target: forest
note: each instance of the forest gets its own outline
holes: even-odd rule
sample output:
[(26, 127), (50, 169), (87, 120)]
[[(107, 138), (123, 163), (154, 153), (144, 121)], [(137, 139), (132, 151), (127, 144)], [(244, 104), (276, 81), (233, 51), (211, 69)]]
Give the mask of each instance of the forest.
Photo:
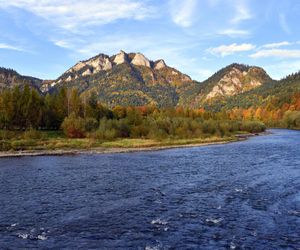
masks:
[(289, 75), (285, 78), (279, 81), (275, 81), (263, 85), (247, 92), (210, 103), (208, 103), (203, 107), (207, 110), (214, 112), (224, 111), (230, 114), (232, 119), (253, 120), (259, 120), (265, 123), (269, 127), (278, 127), (296, 129), (300, 129), (300, 87), (299, 83), (300, 79), (300, 72)]
[[(234, 117), (230, 112), (207, 112), (203, 109), (171, 108), (160, 109), (155, 106), (124, 107), (118, 106), (111, 108), (106, 107), (97, 101), (96, 93), (92, 93), (88, 98), (80, 96), (77, 89), (68, 89), (62, 88), (56, 93), (41, 95), (36, 89), (25, 86), (24, 88), (14, 87), (16, 88), (3, 90), (0, 94), (0, 134), (2, 143), (1, 150), (16, 149), (22, 149), (22, 140), (45, 139), (54, 135), (63, 138), (85, 138), (95, 141), (111, 141), (122, 138), (164, 140), (173, 140), (188, 139), (227, 138), (241, 131), (251, 133), (257, 133), (265, 130), (265, 125), (261, 122), (255, 119), (241, 119), (237, 116)], [(13, 140), (17, 141), (15, 146)]]

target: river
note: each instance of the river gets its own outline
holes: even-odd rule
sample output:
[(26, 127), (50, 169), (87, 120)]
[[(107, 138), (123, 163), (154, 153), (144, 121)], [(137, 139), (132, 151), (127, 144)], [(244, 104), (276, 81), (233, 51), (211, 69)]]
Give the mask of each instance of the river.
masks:
[(146, 152), (65, 156), (50, 156), (7, 158), (0, 159), (0, 249), (145, 249), (149, 250), (164, 249), (300, 249), (300, 132), (287, 130), (271, 130), (272, 134), (250, 138), (246, 141), (227, 144)]

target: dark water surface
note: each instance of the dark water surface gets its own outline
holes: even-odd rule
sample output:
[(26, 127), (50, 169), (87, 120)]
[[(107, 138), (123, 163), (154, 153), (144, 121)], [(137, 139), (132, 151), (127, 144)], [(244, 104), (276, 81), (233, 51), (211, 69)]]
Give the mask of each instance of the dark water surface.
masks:
[(300, 132), (284, 130), (272, 130), (272, 135), (251, 138), (247, 141), (223, 145), (122, 154), (96, 155), (29, 157), (0, 159), (0, 249), (191, 249), (300, 249)]

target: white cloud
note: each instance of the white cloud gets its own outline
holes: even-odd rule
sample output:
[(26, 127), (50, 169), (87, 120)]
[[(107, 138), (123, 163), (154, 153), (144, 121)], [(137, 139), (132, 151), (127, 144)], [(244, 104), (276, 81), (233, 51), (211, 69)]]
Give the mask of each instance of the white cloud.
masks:
[(71, 49), (73, 48), (73, 44), (66, 40), (53, 40), (53, 43), (57, 46), (62, 48)]
[(296, 50), (278, 49), (264, 49), (266, 50), (261, 50), (256, 52), (256, 53), (250, 55), (251, 58), (266, 58), (270, 57), (285, 58), (300, 58), (300, 50)]
[(10, 0), (0, 0), (0, 8), (4, 8), (13, 7), (20, 8), (33, 13), (37, 16), (41, 17), (56, 25), (58, 27), (68, 30), (73, 31), (90, 26), (107, 24), (119, 19), (130, 19), (141, 20), (151, 15), (152, 11), (151, 7), (145, 5), (142, 1), (134, 0), (102, 0), (100, 1), (94, 0), (87, 1), (81, 0)]
[(17, 51), (25, 51), (23, 48), (16, 46), (4, 43), (0, 43), (0, 49), (14, 50)]
[(285, 41), (281, 42), (275, 43), (272, 43), (266, 44), (261, 47), (266, 48), (270, 49), (273, 48), (278, 48), (284, 46), (289, 46), (293, 44), (293, 43)]
[(251, 33), (247, 30), (235, 29), (226, 29), (221, 31), (217, 34), (221, 35), (225, 35), (231, 37), (240, 37), (249, 36), (250, 34)]
[(253, 17), (249, 9), (246, 5), (244, 1), (240, 0), (236, 1), (235, 2), (236, 14), (234, 18), (231, 21), (231, 23), (235, 24), (239, 24), (240, 22), (248, 20), (253, 18)]
[(179, 0), (171, 0), (169, 1), (171, 14), (173, 22), (179, 26), (184, 27), (184, 28), (189, 27), (193, 24), (194, 16), (198, 0), (187, 0), (183, 1)]
[(256, 46), (252, 44), (247, 43), (239, 44), (234, 43), (230, 45), (222, 45), (218, 47), (213, 48), (209, 48), (207, 51), (212, 54), (222, 56), (222, 57), (234, 54), (240, 52), (250, 51), (254, 49), (255, 49)]

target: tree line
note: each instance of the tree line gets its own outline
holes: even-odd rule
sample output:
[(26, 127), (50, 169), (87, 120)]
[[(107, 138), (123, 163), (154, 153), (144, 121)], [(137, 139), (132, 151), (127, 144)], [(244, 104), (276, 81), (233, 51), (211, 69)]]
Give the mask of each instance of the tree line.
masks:
[(40, 130), (60, 130), (64, 131), (65, 135), (71, 138), (77, 138), (90, 137), (98, 139), (111, 140), (117, 138), (153, 138), (157, 139), (174, 138), (190, 138), (214, 136), (227, 136), (238, 131), (257, 132), (262, 132), (265, 128), (263, 123), (254, 120), (250, 121), (246, 121), (241, 119), (233, 118), (229, 112), (207, 112), (203, 109), (171, 108), (160, 109), (154, 106), (127, 107), (117, 106), (109, 108), (98, 102), (96, 93), (91, 93), (90, 96), (80, 96), (78, 90), (62, 88), (57, 92), (45, 95), (41, 95), (38, 91), (27, 86), (23, 88), (17, 87), (5, 90), (0, 93), (0, 129), (5, 130), (20, 130), (22, 131), (31, 129)]

